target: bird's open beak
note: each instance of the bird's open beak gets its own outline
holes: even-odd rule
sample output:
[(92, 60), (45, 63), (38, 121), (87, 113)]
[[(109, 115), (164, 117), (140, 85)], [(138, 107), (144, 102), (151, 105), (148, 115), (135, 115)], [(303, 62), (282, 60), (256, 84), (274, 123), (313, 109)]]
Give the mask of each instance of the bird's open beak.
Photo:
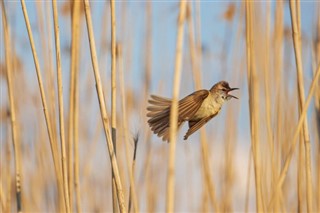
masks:
[(229, 98), (233, 98), (238, 99), (238, 98), (232, 95), (228, 94), (229, 92), (234, 90), (238, 90), (240, 88), (230, 88), (227, 93), (227, 97)]

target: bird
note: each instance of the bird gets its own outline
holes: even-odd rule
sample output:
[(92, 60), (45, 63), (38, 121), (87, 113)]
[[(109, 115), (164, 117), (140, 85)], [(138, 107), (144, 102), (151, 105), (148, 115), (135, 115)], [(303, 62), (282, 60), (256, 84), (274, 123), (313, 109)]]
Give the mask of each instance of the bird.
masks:
[[(224, 81), (220, 81), (212, 86), (210, 90), (203, 89), (196, 91), (180, 100), (179, 99), (178, 106), (178, 130), (184, 122), (188, 122), (189, 128), (184, 136), (184, 140), (187, 140), (189, 136), (195, 132), (219, 113), (223, 104), (227, 101), (233, 98), (238, 99), (237, 97), (228, 93), (234, 90), (238, 90), (240, 88), (231, 88), (228, 82)], [(171, 105), (172, 101), (171, 99), (158, 96), (154, 95), (151, 95), (148, 101), (147, 111), (148, 123), (150, 127), (154, 134), (158, 135), (164, 141), (169, 142), (170, 116)]]

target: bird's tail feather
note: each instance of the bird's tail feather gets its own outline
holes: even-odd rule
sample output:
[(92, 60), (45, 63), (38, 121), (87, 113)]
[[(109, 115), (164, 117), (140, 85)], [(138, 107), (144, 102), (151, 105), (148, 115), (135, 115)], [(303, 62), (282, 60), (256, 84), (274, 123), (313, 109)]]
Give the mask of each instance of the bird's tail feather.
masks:
[[(151, 117), (148, 121), (149, 125), (150, 126), (152, 131), (160, 137), (162, 137), (163, 142), (164, 141), (168, 141), (169, 142), (170, 112), (171, 103), (172, 101), (170, 99), (157, 96), (153, 95), (151, 95), (151, 100), (150, 98), (148, 102), (152, 105), (146, 108), (148, 109), (147, 117)], [(183, 121), (179, 121), (178, 124), (178, 128), (182, 125)]]

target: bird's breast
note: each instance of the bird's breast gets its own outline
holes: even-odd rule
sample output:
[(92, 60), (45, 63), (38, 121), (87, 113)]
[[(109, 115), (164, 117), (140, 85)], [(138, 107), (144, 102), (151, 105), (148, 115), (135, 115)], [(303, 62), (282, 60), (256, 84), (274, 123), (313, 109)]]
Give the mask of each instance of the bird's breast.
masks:
[(214, 114), (216, 114), (220, 111), (222, 104), (218, 103), (212, 95), (209, 95), (203, 102), (200, 107), (198, 111), (195, 114), (192, 119), (193, 120), (202, 119), (200, 118), (208, 117)]

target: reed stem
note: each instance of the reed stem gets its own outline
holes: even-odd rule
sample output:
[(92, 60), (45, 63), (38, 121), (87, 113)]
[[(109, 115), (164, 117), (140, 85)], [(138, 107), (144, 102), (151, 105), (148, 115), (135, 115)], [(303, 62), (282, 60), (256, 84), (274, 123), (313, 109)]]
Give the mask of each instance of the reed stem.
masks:
[(62, 167), (63, 181), (65, 198), (66, 206), (66, 212), (69, 213), (70, 211), (69, 187), (68, 180), (68, 174), (66, 156), (66, 145), (65, 138), (64, 117), (63, 96), (63, 85), (62, 78), (61, 63), (60, 44), (59, 25), (58, 20), (58, 16), (57, 5), (56, 0), (53, 0), (52, 3), (53, 12), (54, 28), (55, 43), (56, 53), (56, 64), (57, 72), (58, 92), (59, 114), (60, 139), (61, 145), (61, 161)]
[[(290, 0), (290, 9), (292, 28), (292, 34), (294, 46), (297, 72), (298, 87), (298, 91), (299, 97), (298, 96), (299, 104), (300, 108), (303, 108), (303, 104), (305, 100), (304, 88), (303, 71), (302, 59), (301, 54), (302, 54), (301, 43), (301, 38), (300, 15), (300, 0), (295, 0), (297, 1)], [(308, 120), (305, 116), (303, 126), (303, 133), (305, 149), (305, 157), (306, 157), (305, 161), (306, 165), (305, 166), (307, 189), (307, 211), (312, 213), (312, 198), (313, 200), (312, 191), (312, 187), (311, 166), (310, 143), (310, 138), (308, 128)]]
[(122, 213), (127, 212), (126, 209), (122, 187), (118, 166), (117, 160), (115, 155), (114, 148), (112, 141), (112, 138), (110, 130), (110, 124), (106, 109), (106, 105), (104, 99), (99, 69), (97, 56), (96, 52), (94, 35), (93, 31), (91, 14), (89, 2), (88, 0), (84, 0), (84, 4), (86, 20), (88, 35), (90, 47), (91, 57), (94, 75), (95, 77), (97, 93), (99, 101), (100, 112), (106, 138), (109, 155), (111, 163), (112, 170), (114, 174), (118, 200), (119, 201), (120, 211)]
[(299, 133), (303, 125), (304, 120), (307, 113), (308, 108), (317, 84), (317, 82), (320, 76), (320, 65), (319, 63), (317, 70), (317, 71), (313, 79), (306, 101), (303, 106), (299, 119), (297, 127), (295, 128), (294, 135), (292, 140), (292, 144), (290, 148), (279, 177), (275, 189), (272, 194), (271, 199), (269, 203), (269, 206), (268, 211), (272, 207), (274, 200), (278, 198), (277, 197), (281, 190), (282, 185), (287, 174), (291, 160), (293, 156), (295, 148), (297, 143), (297, 139), (299, 135)]
[(262, 212), (263, 210), (261, 183), (260, 162), (259, 137), (258, 114), (259, 116), (258, 105), (259, 101), (258, 100), (258, 81), (257, 74), (255, 68), (254, 52), (253, 31), (252, 33), (253, 27), (253, 20), (252, 15), (254, 14), (253, 11), (254, 3), (247, 0), (246, 3), (246, 41), (247, 47), (247, 63), (249, 98), (250, 117), (251, 137), (252, 151), (253, 157), (255, 178), (256, 200), (256, 208), (257, 212)]
[(15, 87), (12, 80), (13, 75), (12, 62), (12, 58), (11, 48), (12, 48), (10, 36), (10, 29), (8, 25), (7, 17), (5, 8), (4, 1), (1, 1), (3, 31), (5, 50), (6, 72), (7, 82), (10, 110), (11, 132), (14, 151), (15, 169), (15, 174), (16, 196), (17, 212), (22, 212), (22, 176), (21, 153), (21, 146), (20, 141), (18, 135), (19, 135), (19, 131), (16, 116), (16, 109), (14, 91)]
[(166, 212), (174, 212), (174, 199), (175, 191), (174, 186), (175, 188), (174, 180), (175, 182), (175, 158), (176, 140), (178, 120), (178, 99), (180, 87), (180, 83), (182, 62), (182, 53), (183, 45), (184, 29), (184, 25), (186, 14), (186, 1), (180, 0), (179, 13), (177, 29), (176, 49), (175, 68), (174, 72), (173, 89), (173, 95), (170, 113), (170, 125), (169, 136), (170, 140), (169, 151), (168, 170), (167, 179), (167, 187), (166, 208)]
[[(43, 84), (38, 56), (36, 51), (32, 32), (29, 19), (28, 14), (24, 0), (21, 0), (21, 4), (24, 17), (28, 33), (29, 39), (30, 44), (33, 56), (35, 66), (40, 93), (41, 97), (42, 105), (44, 113), (46, 125), (47, 130), (51, 149), (51, 151), (53, 158), (56, 175), (58, 190), (59, 188), (59, 194), (62, 194), (63, 197), (65, 195), (61, 193), (65, 190), (63, 190), (62, 173), (60, 169), (61, 168), (59, 162), (59, 154), (57, 148), (57, 143), (54, 136), (53, 137), (51, 123), (48, 110), (45, 93), (44, 89)], [(65, 209), (67, 209), (66, 203), (64, 203)]]

